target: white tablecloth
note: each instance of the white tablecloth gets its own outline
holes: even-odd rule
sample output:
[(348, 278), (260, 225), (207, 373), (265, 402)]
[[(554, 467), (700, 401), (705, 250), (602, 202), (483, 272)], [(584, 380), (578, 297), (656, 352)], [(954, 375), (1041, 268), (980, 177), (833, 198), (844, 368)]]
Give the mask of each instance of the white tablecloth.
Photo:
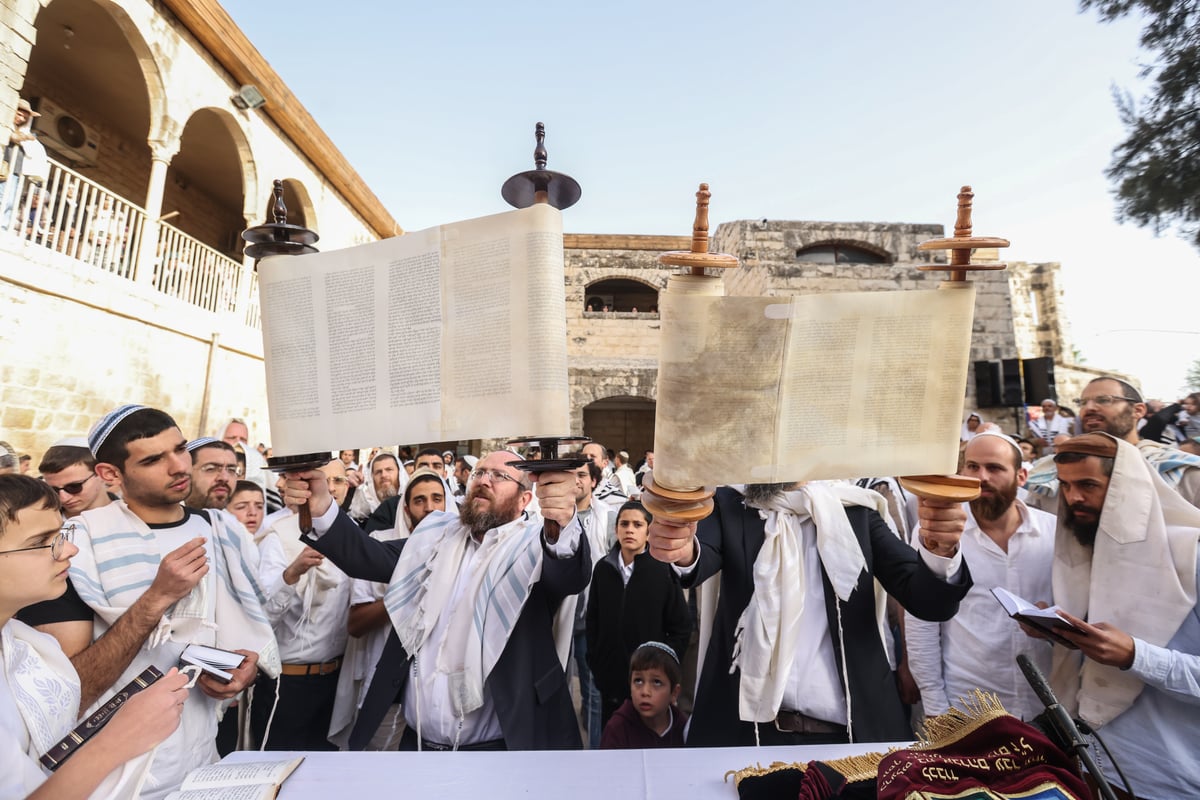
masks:
[(639, 798), (685, 798), (689, 800), (737, 800), (733, 781), (723, 782), (725, 772), (757, 763), (766, 766), (775, 761), (801, 762), (886, 750), (896, 744), (855, 744), (788, 747), (516, 752), (344, 752), (282, 753), (236, 752), (223, 759), (225, 763), (284, 759), (302, 754), (306, 761), (286, 780), (278, 800), (372, 800), (392, 797), (479, 800), (483, 798), (553, 798), (557, 800), (635, 800)]

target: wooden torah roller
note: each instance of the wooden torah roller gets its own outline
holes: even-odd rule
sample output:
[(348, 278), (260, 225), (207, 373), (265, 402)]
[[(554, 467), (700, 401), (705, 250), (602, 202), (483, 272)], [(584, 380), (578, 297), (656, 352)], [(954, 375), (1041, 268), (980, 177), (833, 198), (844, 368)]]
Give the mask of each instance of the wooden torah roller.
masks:
[(923, 475), (919, 476), (904, 476), (897, 479), (904, 489), (921, 498), (932, 500), (942, 500), (956, 502), (968, 502), (976, 499), (981, 495), (979, 479), (954, 475)]

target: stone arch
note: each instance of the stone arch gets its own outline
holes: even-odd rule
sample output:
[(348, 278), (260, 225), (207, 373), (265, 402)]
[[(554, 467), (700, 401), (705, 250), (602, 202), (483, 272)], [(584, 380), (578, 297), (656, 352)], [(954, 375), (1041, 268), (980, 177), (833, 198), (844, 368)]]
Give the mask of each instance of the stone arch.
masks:
[[(151, 155), (149, 141), (163, 134), (168, 118), (163, 56), (126, 9), (113, 0), (52, 0), (43, 3), (35, 19), (36, 43), (30, 53), (21, 95), (40, 106), (43, 139), (52, 157), (83, 174), (88, 179), (140, 206), (145, 198), (149, 180)], [(49, 112), (74, 118), (79, 125), (73, 127), (83, 146), (69, 139), (58, 140), (51, 128)]]
[(846, 264), (875, 263), (892, 264), (895, 260), (893, 254), (875, 244), (860, 240), (839, 238), (821, 240), (809, 243), (797, 249), (795, 258), (801, 262)]
[(582, 408), (583, 434), (601, 443), (614, 451), (627, 450), (633, 464), (641, 458), (643, 451), (654, 449), (654, 433), (656, 401), (651, 398), (635, 395), (609, 396), (596, 399)]
[(235, 260), (240, 260), (240, 233), (245, 228), (248, 192), (257, 186), (257, 172), (246, 134), (232, 113), (224, 108), (207, 106), (196, 109), (186, 121), (181, 134), (179, 151), (171, 161), (164, 186), (162, 214), (171, 225)]
[[(657, 311), (660, 287), (642, 277), (631, 275), (608, 275), (587, 284), (584, 291), (584, 311), (602, 311), (604, 305), (609, 305), (609, 311), (620, 312), (631, 312), (636, 308), (641, 313)], [(591, 307), (597, 302), (601, 305), (600, 309)]]

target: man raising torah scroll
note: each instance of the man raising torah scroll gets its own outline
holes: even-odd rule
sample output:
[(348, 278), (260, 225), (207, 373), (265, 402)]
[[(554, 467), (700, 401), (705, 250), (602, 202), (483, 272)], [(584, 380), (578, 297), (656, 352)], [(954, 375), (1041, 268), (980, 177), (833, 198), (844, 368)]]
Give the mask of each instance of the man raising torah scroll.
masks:
[[(474, 439), (569, 428), (561, 215), (548, 205), (538, 206), (336, 252), (263, 262), (264, 324), (272, 430), (277, 453), (325, 451), (351, 443)], [(323, 474), (313, 469), (289, 473), (285, 488), (286, 504), (310, 507), (313, 530), (301, 538), (354, 578), (388, 583), (384, 601), (392, 627), (349, 740), (351, 749), (364, 749), (392, 704), (400, 701), (407, 725), (401, 748), (447, 750), (579, 748), (582, 741), (555, 639), (554, 616), (564, 598), (584, 590), (591, 573), (591, 556), (575, 513), (575, 475), (570, 472), (541, 473), (535, 488), (513, 452), (496, 451), (477, 462), (459, 515), (434, 512), (422, 519), (409, 538), (383, 542), (369, 537), (332, 502)], [(376, 320), (353, 344), (337, 340), (342, 319)], [(310, 311), (311, 329), (294, 325), (298, 300)], [(341, 346), (366, 355), (347, 373)], [(536, 490), (541, 515), (528, 510)], [(297, 379), (310, 393), (295, 392)], [(569, 638), (570, 624), (557, 630)]]
[[(969, 286), (923, 291), (774, 298), (722, 297), (719, 279), (693, 273), (673, 277), (661, 299), (663, 339), (655, 449), (657, 467), (643, 486), (677, 491), (717, 484), (713, 512), (699, 521), (669, 520), (656, 512), (649, 539), (652, 555), (673, 564), (686, 587), (699, 586), (720, 573), (716, 608), (702, 619), (702, 663), (688, 743), (701, 746), (906, 741), (913, 736), (893, 679), (886, 616), (886, 593), (919, 618), (939, 621), (952, 617), (972, 581), (958, 549), (966, 515), (957, 501), (921, 500), (921, 544), (911, 549), (891, 530), (885, 501), (879, 494), (834, 480), (868, 474), (950, 473), (955, 469), (974, 291)], [(869, 408), (885, 399), (911, 427), (874, 428)], [(719, 442), (740, 447), (718, 466), (698, 456)], [(904, 359), (878, 358), (881, 343), (903, 341)]]

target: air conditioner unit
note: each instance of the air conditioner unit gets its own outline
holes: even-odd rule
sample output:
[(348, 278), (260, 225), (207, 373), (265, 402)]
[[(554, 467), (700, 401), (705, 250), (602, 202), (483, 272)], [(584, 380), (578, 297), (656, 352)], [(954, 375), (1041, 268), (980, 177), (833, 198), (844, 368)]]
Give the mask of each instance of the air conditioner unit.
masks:
[(72, 162), (93, 165), (97, 163), (99, 148), (99, 137), (93, 134), (84, 123), (76, 117), (47, 98), (41, 98), (34, 107), (42, 116), (34, 118), (33, 127), (39, 134), (39, 139), (46, 148)]

